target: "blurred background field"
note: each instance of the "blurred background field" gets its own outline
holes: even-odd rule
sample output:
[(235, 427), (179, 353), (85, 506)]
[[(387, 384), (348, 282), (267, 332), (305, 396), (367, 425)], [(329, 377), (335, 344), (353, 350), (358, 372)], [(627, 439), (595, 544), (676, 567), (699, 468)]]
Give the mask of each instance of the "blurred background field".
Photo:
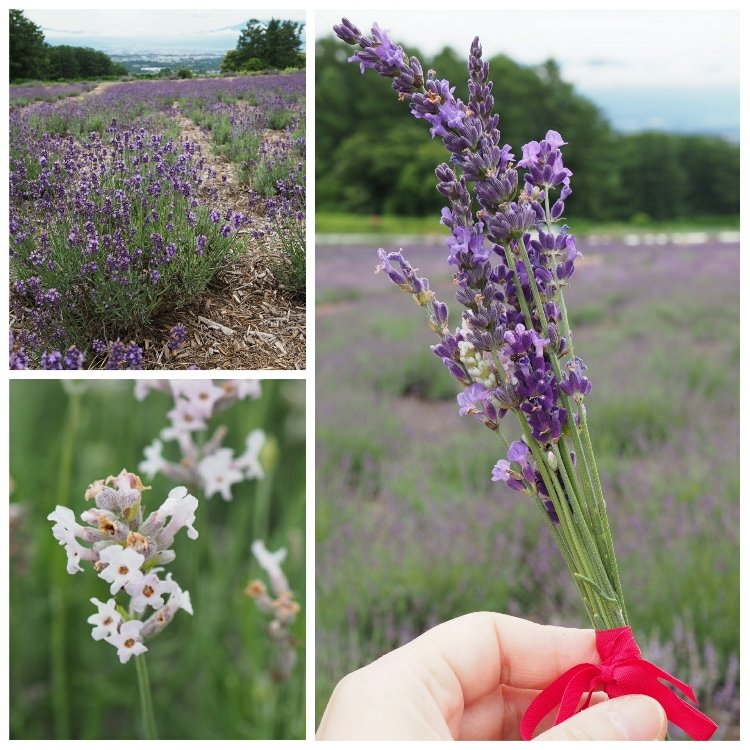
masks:
[[(316, 680), (318, 720), (336, 682), (346, 674), (411, 639), (436, 623), (475, 610), (492, 609), (539, 621), (582, 627), (588, 625), (580, 597), (536, 509), (502, 484), (490, 482), (490, 471), (503, 449), (474, 419), (458, 417), (455, 385), (428, 347), (435, 342), (419, 309), (383, 275), (374, 276), (376, 245), (328, 244), (317, 247), (317, 309)], [(587, 362), (594, 390), (587, 399), (592, 437), (603, 481), (630, 619), (645, 656), (693, 685), (704, 709), (721, 725), (716, 738), (737, 738), (739, 722), (739, 248), (736, 241), (691, 244), (639, 245), (591, 237), (578, 243), (584, 255), (567, 296), (577, 351)], [(443, 244), (413, 240), (402, 249), (452, 311), (451, 325), (460, 324)]]
[[(225, 444), (241, 452), (247, 433), (262, 427), (269, 438), (261, 458), (266, 478), (234, 485), (232, 502), (200, 497), (196, 527), (201, 536), (194, 542), (181, 532), (174, 543), (178, 558), (167, 567), (192, 598), (194, 616), (182, 611), (162, 634), (149, 643), (148, 663), (159, 737), (177, 739), (304, 738), (304, 609), (305, 447), (304, 382), (263, 380), (261, 399), (240, 401), (213, 417), (211, 428), (225, 423), (229, 430)], [(84, 564), (84, 573), (68, 576), (64, 551), (53, 538), (47, 515), (59, 504), (71, 507), (78, 516), (87, 506), (83, 496), (89, 483), (125, 468), (136, 471), (144, 449), (166, 425), (172, 397), (155, 392), (139, 403), (133, 395), (133, 380), (86, 381), (72, 445), (72, 462), (69, 477), (61, 466), (69, 431), (69, 397), (58, 380), (28, 380), (11, 382), (10, 463), (13, 490), (10, 547), (10, 735), (12, 739), (141, 739), (141, 717), (134, 661), (121, 666), (111, 646), (91, 639), (91, 596), (107, 601), (107, 585)], [(284, 545), (289, 550), (284, 567), (302, 611), (294, 626), (299, 658), (291, 679), (282, 684), (272, 680), (273, 659), (263, 618), (243, 589), (251, 578), (267, 579), (250, 552), (251, 542), (262, 537), (272, 551)], [(174, 484), (157, 474), (144, 498), (147, 511), (159, 506)]]

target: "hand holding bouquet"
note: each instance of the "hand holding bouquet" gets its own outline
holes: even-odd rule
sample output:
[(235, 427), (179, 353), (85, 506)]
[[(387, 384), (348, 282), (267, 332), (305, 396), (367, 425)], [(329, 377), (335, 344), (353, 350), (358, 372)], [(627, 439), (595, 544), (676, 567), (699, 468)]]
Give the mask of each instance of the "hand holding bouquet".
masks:
[[(550, 129), (543, 140), (524, 144), (520, 161), (501, 140), (489, 72), (477, 37), (473, 41), (468, 62), (469, 101), (465, 103), (454, 96), (454, 87), (431, 71), (425, 76), (419, 59), (407, 57), (376, 24), (367, 37), (346, 19), (333, 29), (344, 42), (360, 48), (349, 60), (392, 80), (392, 86), (416, 118), (428, 122), (432, 137), (441, 139), (451, 157), (437, 168), (438, 189), (448, 200), (440, 221), (450, 229), (448, 264), (453, 267), (457, 301), (464, 307), (460, 328), (449, 328), (448, 309), (400, 252), (379, 251), (379, 269), (427, 311), (430, 329), (441, 339), (432, 349), (464, 389), (458, 396), (459, 414), (471, 414), (502, 440), (504, 454), (492, 469), (492, 478), (532, 498), (539, 507), (575, 581), (596, 632), (601, 664), (582, 664), (566, 672), (533, 701), (521, 724), (522, 737), (529, 739), (541, 719), (559, 705), (556, 724), (576, 712), (581, 698), (600, 688), (612, 696), (643, 692), (660, 701), (669, 718), (695, 739), (708, 739), (717, 726), (658, 680), (666, 679), (695, 702), (691, 688), (643, 659), (630, 630), (604, 499), (587, 422), (584, 400), (592, 388), (584, 363), (575, 352), (563, 292), (581, 255), (567, 226), (557, 227), (565, 211), (572, 174), (562, 163), (563, 136)], [(501, 420), (510, 412), (517, 418), (522, 438), (511, 442), (501, 430)]]

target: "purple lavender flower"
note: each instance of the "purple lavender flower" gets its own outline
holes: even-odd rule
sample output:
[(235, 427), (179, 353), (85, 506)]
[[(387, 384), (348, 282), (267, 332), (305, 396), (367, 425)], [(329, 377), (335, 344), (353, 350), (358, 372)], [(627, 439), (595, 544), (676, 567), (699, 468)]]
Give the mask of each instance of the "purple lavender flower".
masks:
[(42, 353), (41, 360), (41, 367), (45, 370), (62, 370), (62, 356), (60, 352), (55, 350), (51, 351), (46, 350)]
[(79, 370), (83, 368), (84, 355), (76, 347), (72, 346), (66, 352), (63, 361), (64, 369), (69, 370)]
[(23, 346), (15, 342), (14, 332), (10, 331), (9, 336), (9, 368), (15, 370), (23, 370), (27, 369), (29, 363), (29, 359), (24, 350)]
[(575, 357), (573, 361), (568, 363), (568, 373), (567, 378), (563, 378), (560, 383), (560, 388), (569, 396), (581, 397), (587, 395), (591, 392), (592, 385), (589, 379), (582, 374), (587, 368), (579, 357)]
[(545, 190), (561, 184), (568, 188), (572, 172), (563, 166), (560, 147), (566, 145), (559, 133), (550, 129), (546, 135), (545, 139), (540, 142), (532, 141), (523, 146), (523, 159), (518, 162), (518, 166), (528, 170), (525, 179), (528, 184), (533, 185)]
[(185, 341), (187, 334), (185, 327), (181, 324), (177, 324), (170, 329), (170, 334), (168, 344), (168, 348), (173, 351), (179, 349)]
[(478, 383), (474, 383), (457, 396), (457, 400), (459, 407), (459, 415), (463, 416), (469, 413), (480, 413), (484, 411), (483, 404), (489, 400), (491, 394), (485, 387)]

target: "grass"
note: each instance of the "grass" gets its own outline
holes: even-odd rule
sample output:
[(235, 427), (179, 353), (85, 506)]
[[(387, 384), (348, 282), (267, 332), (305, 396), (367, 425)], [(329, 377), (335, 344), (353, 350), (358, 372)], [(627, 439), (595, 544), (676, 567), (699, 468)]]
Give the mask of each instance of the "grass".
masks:
[[(169, 567), (182, 587), (190, 591), (195, 615), (180, 612), (164, 633), (149, 643), (149, 673), (159, 735), (163, 739), (263, 739), (304, 737), (304, 531), (305, 525), (304, 384), (291, 381), (264, 381), (261, 401), (241, 401), (215, 417), (211, 425), (225, 424), (230, 429), (225, 443), (239, 451), (249, 430), (261, 426), (278, 449), (275, 469), (266, 453), (266, 479), (235, 485), (234, 501), (226, 503), (218, 496), (200, 502), (198, 513), (199, 538), (192, 542), (181, 532), (175, 542), (177, 558)], [(171, 399), (159, 392), (138, 403), (132, 395), (132, 381), (87, 380), (81, 399), (77, 426), (71, 427), (68, 399), (59, 380), (25, 381), (12, 383), (10, 468), (14, 487), (13, 500), (22, 510), (22, 519), (13, 532), (10, 554), (10, 736), (14, 739), (141, 739), (142, 735), (135, 662), (121, 665), (109, 645), (92, 640), (86, 620), (91, 613), (90, 596), (106, 600), (107, 586), (89, 570), (72, 577), (65, 572), (65, 553), (52, 537), (46, 516), (58, 504), (66, 504), (78, 514), (86, 508), (82, 493), (92, 480), (138, 464), (142, 450), (166, 424)], [(285, 569), (303, 611), (294, 626), (299, 661), (290, 682), (276, 684), (269, 674), (273, 663), (264, 621), (242, 589), (250, 578), (264, 577), (248, 550), (254, 538), (265, 538), (271, 550), (285, 545), (289, 551)], [(158, 474), (144, 500), (151, 507), (161, 501), (173, 484)]]
[[(448, 230), (440, 224), (438, 216), (418, 217), (405, 217), (390, 215), (361, 215), (331, 212), (323, 210), (316, 212), (316, 234), (363, 234), (379, 236), (389, 236), (445, 234)], [(611, 234), (619, 236), (638, 232), (667, 232), (712, 231), (735, 230), (739, 229), (739, 216), (719, 217), (694, 217), (664, 221), (644, 219), (639, 222), (593, 222), (580, 219), (576, 219), (572, 229), (577, 235), (594, 234)]]

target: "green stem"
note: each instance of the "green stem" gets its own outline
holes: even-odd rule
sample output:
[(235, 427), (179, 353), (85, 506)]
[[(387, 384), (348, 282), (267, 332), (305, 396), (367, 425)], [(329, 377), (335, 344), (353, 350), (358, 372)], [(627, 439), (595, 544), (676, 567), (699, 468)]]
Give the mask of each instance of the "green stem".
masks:
[(255, 494), (253, 526), (252, 527), (252, 539), (262, 539), (267, 541), (270, 532), (269, 523), (270, 509), (274, 478), (275, 468), (271, 467), (266, 470), (266, 476), (258, 481)]
[(526, 300), (514, 260), (508, 244), (503, 246), (507, 264), (513, 274), (517, 292), (517, 297), (526, 321), (527, 330), (534, 330), (533, 322)]
[[(585, 405), (581, 402), (579, 407), (580, 429), (583, 435), (583, 442), (576, 426), (571, 423), (571, 428), (579, 455), (585, 468), (593, 496), (593, 507), (598, 523), (603, 543), (601, 546), (606, 550), (603, 561), (618, 597), (625, 622), (628, 622), (627, 613), (618, 568), (614, 551), (614, 545), (607, 515), (603, 492), (588, 428)], [(568, 346), (571, 358), (575, 358), (573, 339), (569, 323), (567, 309), (562, 291), (559, 289), (559, 300), (563, 326), (563, 334), (567, 335)], [(546, 211), (549, 218), (548, 198), (546, 198)], [(572, 411), (568, 411), (572, 420)]]
[[(51, 617), (52, 621), (50, 632), (51, 648), (52, 695), (55, 731), (57, 739), (69, 739), (70, 733), (66, 654), (66, 617), (65, 606), (66, 598), (64, 594), (68, 584), (68, 574), (55, 557), (52, 572), (52, 583), (50, 594)], [(56, 486), (56, 504), (68, 506), (69, 502), (75, 442), (80, 420), (80, 392), (70, 388), (62, 441), (58, 478)]]
[(553, 444), (554, 454), (558, 462), (558, 470), (562, 478), (572, 506), (574, 518), (578, 521), (577, 526), (587, 550), (592, 567), (597, 574), (598, 587), (597, 591), (603, 600), (603, 607), (605, 614), (605, 623), (608, 628), (620, 627), (626, 624), (622, 610), (619, 604), (618, 597), (602, 560), (596, 538), (586, 523), (579, 500), (579, 496), (572, 485), (564, 462), (558, 446)]
[(585, 558), (580, 547), (580, 540), (571, 532), (569, 515), (567, 504), (559, 486), (559, 482), (555, 483), (545, 457), (538, 443), (534, 438), (528, 425), (523, 415), (519, 415), (519, 420), (527, 442), (534, 456), (536, 465), (541, 474), (560, 524), (559, 536), (569, 552), (569, 556), (566, 561), (577, 585), (581, 591), (588, 614), (593, 623), (602, 618), (594, 610), (594, 589), (587, 581), (590, 577)]
[(141, 654), (135, 657), (136, 666), (142, 713), (145, 739), (158, 739), (156, 728), (148, 674), (145, 654)]
[(587, 462), (591, 464), (593, 470), (595, 486), (599, 501), (597, 509), (600, 513), (600, 517), (611, 555), (610, 560), (610, 574), (613, 580), (614, 587), (617, 593), (626, 623), (628, 622), (627, 615), (616, 558), (614, 552), (614, 546), (606, 509), (603, 493), (594, 455), (587, 423), (585, 406), (581, 404), (580, 412), (581, 416), (581, 423), (583, 430), (584, 444), (587, 456)]

